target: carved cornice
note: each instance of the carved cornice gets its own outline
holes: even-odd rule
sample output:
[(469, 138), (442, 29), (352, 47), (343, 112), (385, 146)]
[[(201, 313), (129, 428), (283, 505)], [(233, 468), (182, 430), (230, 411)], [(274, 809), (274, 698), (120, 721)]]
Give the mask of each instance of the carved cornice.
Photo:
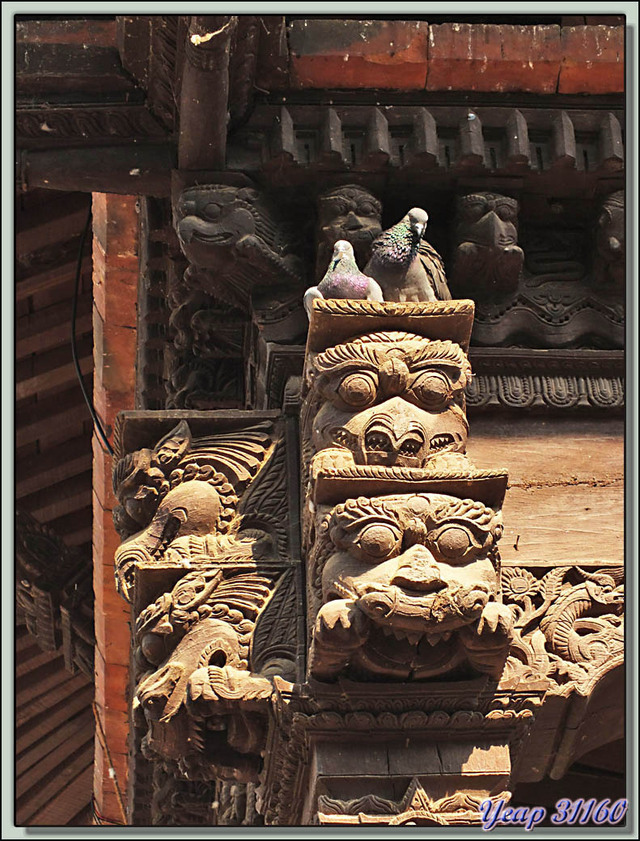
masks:
[(155, 119), (146, 107), (136, 105), (99, 108), (77, 107), (54, 108), (46, 107), (35, 109), (18, 108), (16, 112), (16, 136), (18, 145), (28, 146), (33, 141), (46, 141), (47, 146), (59, 140), (61, 144), (78, 143), (94, 144), (99, 141), (129, 141), (133, 139), (167, 139), (166, 129)]

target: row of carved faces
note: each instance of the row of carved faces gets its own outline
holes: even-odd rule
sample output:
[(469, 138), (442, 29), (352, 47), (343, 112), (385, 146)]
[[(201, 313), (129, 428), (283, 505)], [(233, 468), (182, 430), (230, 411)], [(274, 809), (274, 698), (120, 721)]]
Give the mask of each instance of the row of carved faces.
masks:
[[(218, 185), (206, 185), (185, 190), (176, 205), (176, 224), (183, 251), (193, 265), (233, 277), (230, 303), (245, 305), (257, 280), (250, 278), (257, 271), (274, 284), (291, 283), (305, 274), (299, 259), (301, 227), (284, 220), (282, 214), (258, 190)], [(524, 253), (518, 242), (519, 203), (515, 198), (492, 192), (475, 192), (457, 198), (455, 219), (451, 230), (453, 246), (447, 267), (447, 275), (454, 297), (488, 297), (515, 292), (524, 263)], [(370, 191), (359, 185), (344, 185), (319, 196), (316, 238), (316, 280), (324, 276), (337, 240), (347, 240), (353, 247), (358, 265), (363, 269), (371, 255), (371, 243), (381, 232), (382, 204)], [(598, 283), (610, 288), (622, 289), (624, 282), (624, 192), (617, 191), (604, 198), (594, 222), (595, 268)], [(224, 286), (211, 277), (212, 291), (222, 291)]]

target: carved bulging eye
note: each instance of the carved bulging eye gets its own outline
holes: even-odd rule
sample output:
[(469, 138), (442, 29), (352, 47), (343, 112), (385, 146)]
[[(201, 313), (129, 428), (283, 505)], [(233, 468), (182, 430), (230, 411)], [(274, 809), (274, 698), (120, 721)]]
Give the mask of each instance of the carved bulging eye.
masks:
[(480, 220), (487, 212), (487, 204), (483, 201), (476, 201), (463, 204), (462, 213), (464, 220), (472, 223)]
[(204, 207), (203, 212), (203, 216), (210, 220), (214, 221), (218, 219), (222, 213), (222, 209), (221, 205), (215, 202), (210, 202)]
[(379, 560), (388, 558), (398, 544), (401, 536), (399, 531), (393, 529), (387, 525), (371, 525), (364, 528), (355, 542), (357, 546), (361, 549), (362, 553), (373, 560)]
[(346, 376), (339, 385), (338, 394), (345, 403), (354, 408), (364, 408), (371, 404), (375, 399), (377, 395), (377, 379), (371, 374), (358, 372)]
[(436, 372), (428, 372), (418, 377), (414, 382), (412, 389), (415, 397), (424, 408), (433, 411), (440, 411), (446, 407), (452, 396), (452, 390), (449, 381), (443, 374)]
[(511, 206), (507, 204), (501, 204), (496, 207), (495, 211), (499, 218), (504, 221), (514, 221), (516, 217), (516, 208)]
[(471, 553), (480, 551), (482, 548), (475, 539), (470, 530), (460, 524), (455, 524), (444, 527), (435, 534), (429, 535), (429, 540), (433, 542), (442, 558), (449, 561), (460, 561), (464, 559), (469, 559)]
[(359, 204), (356, 211), (357, 215), (366, 216), (371, 216), (375, 215), (375, 208), (370, 202), (364, 202)]

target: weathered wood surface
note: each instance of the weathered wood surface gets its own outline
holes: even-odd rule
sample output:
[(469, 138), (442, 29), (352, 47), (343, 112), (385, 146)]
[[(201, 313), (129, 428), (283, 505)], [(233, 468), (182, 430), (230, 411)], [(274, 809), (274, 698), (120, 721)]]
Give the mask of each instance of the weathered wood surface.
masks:
[(570, 564), (600, 565), (622, 563), (624, 552), (624, 426), (623, 420), (512, 419), (494, 417), (476, 418), (472, 423), (468, 450), (470, 457), (478, 467), (501, 466), (509, 469), (509, 485), (503, 510), (505, 531), (499, 547), (504, 565), (537, 564), (541, 565)]

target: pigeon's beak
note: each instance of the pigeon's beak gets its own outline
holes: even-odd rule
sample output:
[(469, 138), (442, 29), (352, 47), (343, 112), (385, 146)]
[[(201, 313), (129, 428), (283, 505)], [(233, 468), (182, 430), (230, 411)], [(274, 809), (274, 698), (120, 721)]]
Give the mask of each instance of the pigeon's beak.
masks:
[(419, 238), (421, 239), (426, 229), (426, 224), (421, 222), (415, 222), (413, 228)]

